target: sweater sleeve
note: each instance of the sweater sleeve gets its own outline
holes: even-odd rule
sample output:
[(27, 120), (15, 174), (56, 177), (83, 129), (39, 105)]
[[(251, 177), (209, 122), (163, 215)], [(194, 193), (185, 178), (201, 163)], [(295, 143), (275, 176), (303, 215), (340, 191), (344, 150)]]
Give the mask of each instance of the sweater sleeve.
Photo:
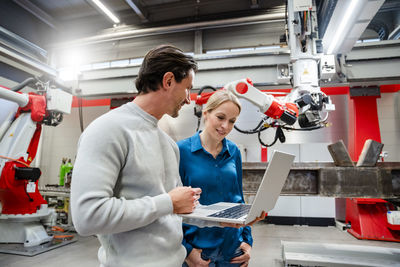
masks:
[(128, 146), (123, 140), (122, 133), (114, 128), (112, 135), (107, 133), (111, 127), (110, 122), (106, 120), (107, 126), (104, 121), (100, 123), (93, 122), (85, 131), (80, 138), (78, 151), (73, 173), (71, 188), (71, 208), (73, 223), (78, 233), (82, 235), (103, 234), (119, 233), (146, 226), (162, 216), (172, 213), (173, 209), (171, 199), (167, 193), (160, 194), (152, 197), (148, 196), (131, 200), (128, 200), (123, 197), (118, 198), (114, 196), (114, 191), (120, 172), (124, 165)]

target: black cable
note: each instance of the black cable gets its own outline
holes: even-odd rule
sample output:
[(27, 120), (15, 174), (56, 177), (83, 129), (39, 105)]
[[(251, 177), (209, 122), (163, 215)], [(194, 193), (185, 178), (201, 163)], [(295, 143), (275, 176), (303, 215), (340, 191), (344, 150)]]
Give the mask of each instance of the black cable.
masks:
[(302, 12), (299, 12), (299, 19), (301, 30), (301, 39), (303, 39), (304, 31), (304, 27), (303, 16)]
[(9, 89), (12, 91), (17, 92), (24, 88), (25, 87), (29, 85), (30, 85), (34, 84), (37, 80), (37, 78), (31, 77), (29, 78), (28, 78), (19, 84)]
[(235, 125), (234, 124), (234, 129), (235, 129), (241, 133), (246, 134), (252, 134), (257, 133), (259, 129), (263, 124), (264, 121), (262, 119), (259, 123), (254, 129), (250, 130), (242, 130), (238, 127)]
[[(83, 115), (82, 100), (81, 96), (82, 96), (81, 92), (83, 92), (79, 89), (77, 89), (78, 97), (77, 95), (78, 100), (78, 104), (79, 118), (81, 132), (85, 131), (84, 130), (83, 121)], [(77, 83), (77, 88), (79, 88), (79, 81), (80, 83), (79, 77)]]
[(207, 85), (202, 87), (201, 88), (198, 93), (198, 96), (201, 95), (202, 92), (207, 89), (212, 89), (210, 90), (216, 91), (217, 89), (216, 88), (212, 86)]
[(198, 121), (196, 131), (196, 133), (199, 129), (201, 121), (201, 117), (198, 117)]
[[(201, 110), (196, 110), (196, 106), (194, 109), (194, 113), (197, 118), (198, 116), (198, 121), (197, 125), (196, 132), (198, 131), (200, 126), (202, 114), (202, 108), (199, 109)], [(201, 87), (198, 93), (197, 94), (198, 97), (200, 97), (202, 92), (207, 89), (212, 89), (210, 90), (216, 91), (216, 88), (212, 86), (207, 85), (202, 87)]]
[(285, 126), (281, 126), (282, 128), (286, 130), (301, 131), (309, 131), (319, 129), (324, 127), (320, 125), (318, 125), (316, 126), (309, 127), (303, 128), (293, 128)]
[(287, 15), (288, 11), (288, 0), (286, 0), (285, 3), (285, 21), (288, 25), (289, 24), (288, 19), (288, 13)]
[(261, 145), (266, 147), (270, 147), (274, 145), (278, 139), (279, 139), (281, 143), (284, 143), (286, 140), (285, 136), (281, 128), (281, 126), (278, 126), (276, 131), (275, 134), (274, 140), (273, 142), (269, 144), (265, 144), (261, 139), (261, 129), (258, 133), (258, 139)]

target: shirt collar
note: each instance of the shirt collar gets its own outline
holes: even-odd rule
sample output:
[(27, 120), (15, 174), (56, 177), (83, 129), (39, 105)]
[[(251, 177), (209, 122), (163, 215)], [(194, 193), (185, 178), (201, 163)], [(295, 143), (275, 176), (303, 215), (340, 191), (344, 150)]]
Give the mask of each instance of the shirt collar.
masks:
[[(194, 152), (202, 149), (203, 148), (201, 143), (200, 136), (201, 135), (199, 135), (201, 131), (197, 131), (190, 139), (191, 139), (191, 152)], [(224, 154), (226, 151), (231, 157), (231, 154), (225, 137), (222, 141), (222, 146), (223, 144), (222, 150), (220, 153)]]

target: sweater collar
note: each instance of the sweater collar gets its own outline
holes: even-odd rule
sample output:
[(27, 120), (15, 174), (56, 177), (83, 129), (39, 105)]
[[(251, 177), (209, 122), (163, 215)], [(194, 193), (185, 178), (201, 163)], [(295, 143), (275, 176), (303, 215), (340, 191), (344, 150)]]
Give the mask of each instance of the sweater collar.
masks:
[(129, 109), (136, 113), (144, 119), (152, 124), (157, 127), (158, 121), (159, 120), (145, 111), (135, 103), (134, 102), (130, 102), (126, 104)]

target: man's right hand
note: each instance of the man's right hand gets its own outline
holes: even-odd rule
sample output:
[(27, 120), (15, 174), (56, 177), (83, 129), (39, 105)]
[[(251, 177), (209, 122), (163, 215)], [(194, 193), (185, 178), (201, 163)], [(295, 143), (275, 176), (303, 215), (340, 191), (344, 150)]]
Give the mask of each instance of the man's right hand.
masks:
[(173, 205), (173, 212), (177, 214), (191, 213), (194, 209), (198, 203), (198, 199), (200, 198), (201, 190), (200, 188), (182, 187), (177, 187), (167, 193), (170, 195)]
[(186, 261), (189, 267), (208, 267), (211, 260), (210, 259), (206, 261), (201, 258), (201, 254), (202, 250), (200, 249), (193, 248), (190, 254), (187, 256)]

